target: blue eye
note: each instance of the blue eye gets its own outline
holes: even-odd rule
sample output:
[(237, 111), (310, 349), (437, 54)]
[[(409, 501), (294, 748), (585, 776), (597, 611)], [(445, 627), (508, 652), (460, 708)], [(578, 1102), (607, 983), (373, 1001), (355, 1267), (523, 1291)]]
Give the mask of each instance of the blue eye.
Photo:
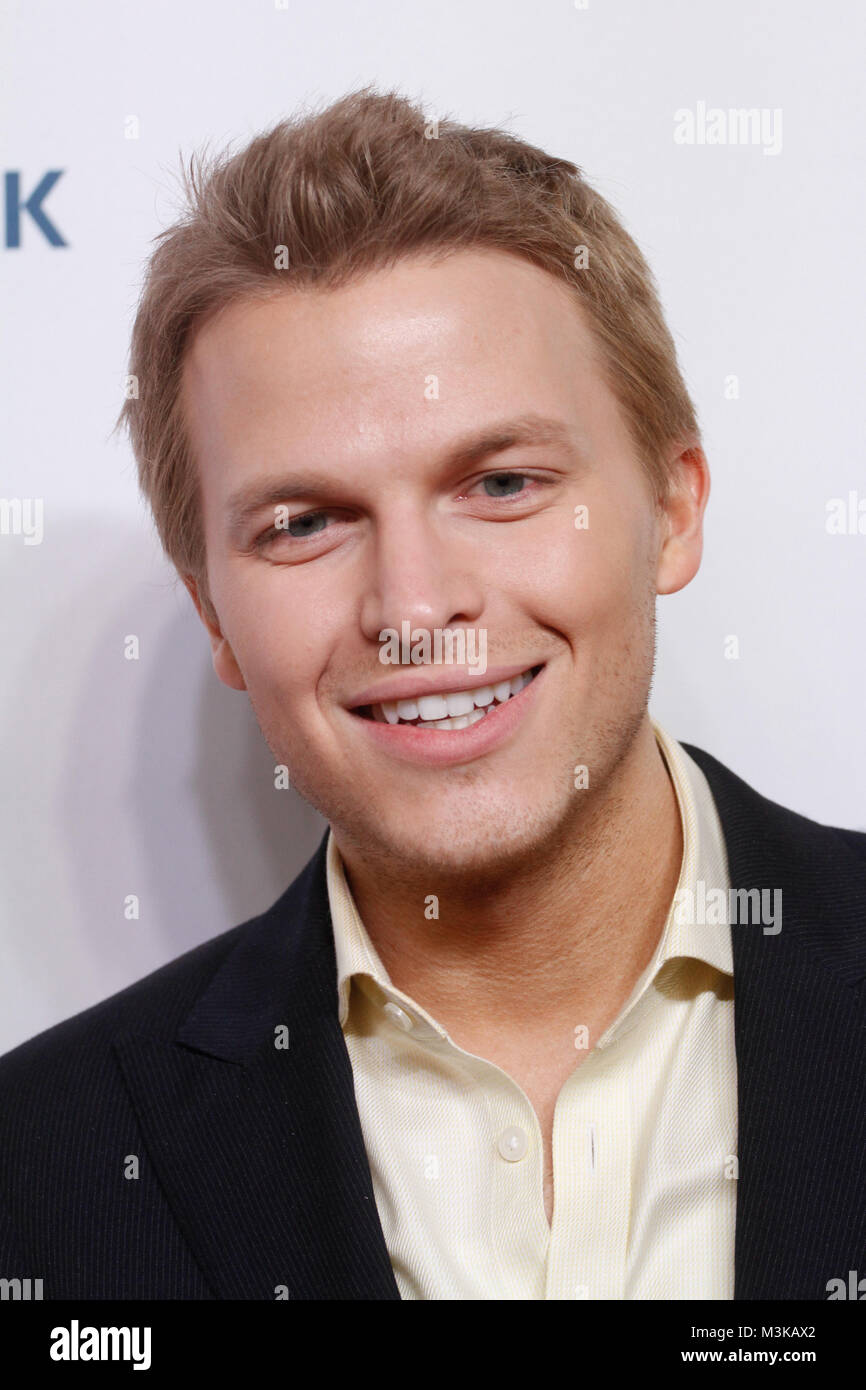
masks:
[(295, 538), (302, 538), (319, 532), (326, 527), (327, 515), (323, 512), (315, 512), (306, 514), (290, 519), (286, 528), (288, 534)]
[(518, 495), (523, 490), (527, 475), (516, 473), (500, 473), (489, 475), (483, 479), (483, 484), (486, 490), (490, 484), (494, 489), (488, 492), (488, 496), (495, 497), (502, 497)]
[(303, 514), (290, 518), (279, 525), (272, 525), (253, 542), (255, 549), (261, 551), (288, 539), (303, 540), (316, 537), (329, 528), (329, 522), (333, 519), (328, 509)]

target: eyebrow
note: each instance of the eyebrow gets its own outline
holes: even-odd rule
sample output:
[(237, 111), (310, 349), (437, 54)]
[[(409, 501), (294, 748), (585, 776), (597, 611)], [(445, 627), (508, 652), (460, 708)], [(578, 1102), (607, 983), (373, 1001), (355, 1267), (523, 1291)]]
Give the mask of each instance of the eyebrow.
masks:
[[(576, 450), (577, 443), (572, 430), (563, 421), (533, 413), (527, 413), (514, 418), (495, 423), (458, 441), (445, 454), (441, 464), (449, 471), (472, 467), (485, 459), (518, 446), (564, 446)], [(230, 534), (238, 535), (251, 517), (260, 511), (293, 500), (320, 502), (333, 501), (342, 488), (343, 482), (326, 480), (318, 473), (301, 471), (260, 480), (239, 489), (229, 498), (226, 509), (227, 526)]]

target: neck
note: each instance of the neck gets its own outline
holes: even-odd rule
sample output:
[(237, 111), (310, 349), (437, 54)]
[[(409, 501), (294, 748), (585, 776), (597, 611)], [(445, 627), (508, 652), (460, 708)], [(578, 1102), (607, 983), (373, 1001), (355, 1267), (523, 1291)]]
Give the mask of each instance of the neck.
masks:
[(647, 717), (607, 786), (582, 804), (581, 819), (543, 853), (483, 886), (461, 883), (458, 891), (443, 896), (449, 907), (438, 920), (427, 920), (419, 908), (429, 887), (389, 879), (340, 846), (348, 881), (366, 929), (395, 987), (414, 999), (460, 1043), (474, 1051), (496, 1037), (537, 1035), (585, 1023), (593, 1041), (615, 1018), (658, 944), (678, 880), (683, 849), (677, 796)]

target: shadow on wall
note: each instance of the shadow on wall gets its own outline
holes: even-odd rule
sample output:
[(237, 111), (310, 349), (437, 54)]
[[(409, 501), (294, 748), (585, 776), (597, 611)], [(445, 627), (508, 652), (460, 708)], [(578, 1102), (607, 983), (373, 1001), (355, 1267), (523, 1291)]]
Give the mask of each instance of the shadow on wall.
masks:
[[(146, 530), (105, 518), (57, 513), (40, 547), (0, 547), (4, 678), (0, 692), (0, 749), (5, 793), (0, 804), (0, 1051), (110, 995), (192, 947), (265, 909), (281, 894), (313, 853), (327, 825), (293, 790), (275, 790), (273, 758), (256, 724), (247, 695), (223, 688), (212, 670), (209, 642), (184, 589), (178, 585)], [(124, 640), (132, 633), (139, 641), (139, 659), (125, 660)], [(138, 898), (138, 916), (128, 915), (129, 895)]]
[[(80, 581), (65, 590), (62, 604), (55, 593), (46, 622), (70, 648), (62, 690), (55, 692), (51, 721), (62, 726), (62, 764), (53, 774), (60, 821), (46, 846), (61, 861), (65, 886), (63, 948), (81, 992), (100, 999), (201, 942), (269, 907), (304, 866), (325, 832), (326, 822), (294, 791), (274, 788), (274, 761), (257, 724), (247, 695), (223, 687), (212, 669), (209, 641), (186, 593), (144, 534), (101, 530), (96, 545), (89, 522), (87, 557), (78, 550), (66, 570)], [(57, 962), (50, 947), (39, 973), (49, 972), (51, 993), (58, 991)], [(139, 639), (138, 660), (124, 658), (127, 636)], [(128, 920), (125, 905), (131, 894), (137, 896), (139, 917)], [(44, 937), (45, 916), (34, 924)], [(30, 830), (45, 832), (35, 819)]]
[[(301, 870), (321, 840), (327, 824), (293, 789), (275, 789), (274, 759), (260, 731), (246, 693), (231, 691), (221, 684), (213, 671), (208, 638), (189, 604), (189, 613), (177, 614), (160, 634), (155, 659), (148, 667), (143, 697), (136, 714), (134, 783), (129, 789), (129, 803), (147, 865), (147, 878), (158, 893), (157, 913), (179, 949), (213, 935), (213, 921), (202, 914), (203, 899), (217, 899), (223, 924), (235, 924), (267, 908)], [(200, 839), (197, 871), (192, 873), (186, 847), (192, 829)], [(195, 813), (198, 828), (189, 826), (190, 810)], [(171, 798), (172, 788), (183, 793), (178, 801)], [(190, 603), (182, 589), (177, 602)]]

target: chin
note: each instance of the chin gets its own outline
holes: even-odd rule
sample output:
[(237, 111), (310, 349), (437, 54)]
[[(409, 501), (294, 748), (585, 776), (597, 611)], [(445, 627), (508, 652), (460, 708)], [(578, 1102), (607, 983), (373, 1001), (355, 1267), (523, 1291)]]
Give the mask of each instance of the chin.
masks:
[(369, 823), (358, 837), (367, 852), (389, 865), (404, 864), (407, 877), (427, 879), (431, 891), (445, 880), (465, 881), (465, 888), (482, 886), (534, 864), (547, 846), (560, 841), (569, 808), (526, 804), (518, 805), (510, 797), (507, 804), (487, 807), (479, 806), (458, 815), (444, 810), (438, 815), (414, 818), (404, 816), (392, 823), (387, 817), (376, 826), (372, 845)]

